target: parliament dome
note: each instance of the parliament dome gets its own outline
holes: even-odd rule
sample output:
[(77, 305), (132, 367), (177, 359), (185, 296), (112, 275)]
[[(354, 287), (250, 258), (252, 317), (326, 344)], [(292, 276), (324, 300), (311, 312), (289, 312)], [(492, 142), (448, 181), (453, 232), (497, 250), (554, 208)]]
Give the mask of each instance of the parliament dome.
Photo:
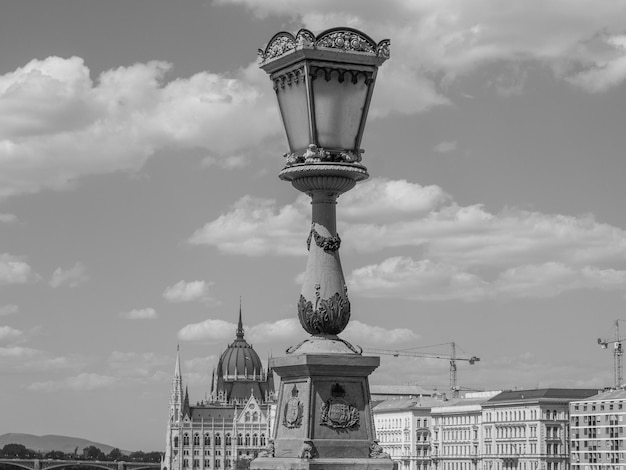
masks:
[(236, 339), (227, 348), (222, 354), (218, 363), (217, 374), (227, 380), (250, 380), (259, 379), (263, 374), (263, 368), (262, 363), (258, 355), (251, 345), (244, 339), (244, 333), (240, 311), (238, 326), (236, 332)]

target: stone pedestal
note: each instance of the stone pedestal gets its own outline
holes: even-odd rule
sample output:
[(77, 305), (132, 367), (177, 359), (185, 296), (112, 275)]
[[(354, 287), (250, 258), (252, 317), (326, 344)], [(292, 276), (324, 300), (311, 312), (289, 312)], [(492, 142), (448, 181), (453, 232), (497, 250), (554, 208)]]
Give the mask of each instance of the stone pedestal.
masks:
[(354, 459), (328, 458), (308, 460), (293, 458), (257, 458), (251, 462), (250, 469), (253, 470), (348, 470), (391, 470), (395, 468), (392, 459), (372, 459), (368, 458), (362, 459)]
[(364, 356), (353, 352), (339, 339), (313, 337), (298, 348), (296, 354), (271, 359), (271, 367), (281, 378), (274, 436), (273, 456), (260, 457), (251, 462), (251, 470), (285, 469), (302, 470), (314, 468), (328, 470), (340, 469), (377, 470), (392, 470), (393, 462), (388, 458), (370, 458), (372, 445), (375, 435), (367, 377), (378, 367), (380, 359), (376, 357)]

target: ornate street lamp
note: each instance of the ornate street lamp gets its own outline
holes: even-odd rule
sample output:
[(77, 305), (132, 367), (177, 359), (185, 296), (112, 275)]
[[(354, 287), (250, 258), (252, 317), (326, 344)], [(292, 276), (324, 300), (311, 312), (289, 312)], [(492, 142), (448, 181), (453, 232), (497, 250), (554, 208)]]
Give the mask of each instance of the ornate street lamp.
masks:
[(337, 336), (348, 324), (351, 311), (338, 251), (341, 241), (336, 231), (336, 202), (338, 197), (369, 176), (361, 161), (361, 141), (378, 68), (389, 56), (389, 40), (375, 42), (361, 31), (342, 27), (327, 30), (317, 35), (303, 28), (295, 36), (287, 32), (277, 33), (260, 53), (260, 67), (269, 74), (276, 94), (289, 146), (284, 167), (278, 176), (310, 196), (312, 201), (312, 222), (307, 244), (309, 255), (298, 307), (298, 317), (302, 326), (312, 337), (287, 351), (287, 356), (271, 359), (271, 367), (281, 378), (274, 434), (274, 446), (251, 463), (251, 469), (366, 468), (373, 470), (391, 470), (393, 463), (376, 442), (367, 377), (379, 366), (379, 357), (361, 356), (361, 351)]

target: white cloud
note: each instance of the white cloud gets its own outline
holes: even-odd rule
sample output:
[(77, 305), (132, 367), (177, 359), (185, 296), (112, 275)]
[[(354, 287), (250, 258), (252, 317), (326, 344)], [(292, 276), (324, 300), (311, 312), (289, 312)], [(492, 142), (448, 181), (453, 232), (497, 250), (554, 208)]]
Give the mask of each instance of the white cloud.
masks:
[[(227, 76), (203, 71), (189, 77), (166, 81), (170, 63), (155, 61), (107, 70), (93, 78), (82, 58), (51, 57), (33, 61), (0, 77), (0, 197), (72, 187), (81, 176), (139, 169), (159, 149), (203, 149), (209, 156), (205, 163), (231, 169), (244, 166), (272, 136), (282, 133), (274, 95), (263, 71), (254, 63)], [(626, 75), (624, 6), (621, 2), (553, 0), (540, 2), (520, 2), (504, 6), (497, 0), (418, 2), (410, 0), (388, 1), (381, 16), (379, 5), (350, 0), (339, 3), (329, 0), (293, 2), (222, 0), (226, 3), (245, 3), (258, 14), (290, 15), (315, 32), (338, 23), (359, 28), (378, 40), (391, 36), (393, 58), (382, 66), (371, 106), (372, 118), (393, 113), (417, 113), (435, 106), (451, 104), (446, 92), (453, 81), (493, 62), (510, 65), (496, 81), (496, 91), (502, 95), (522, 92), (528, 67), (539, 64), (553, 69), (556, 78), (592, 92), (606, 91), (624, 82)]]
[(293, 342), (301, 336), (303, 340), (306, 335), (297, 318), (288, 318), (270, 322), (263, 322), (253, 326), (246, 330), (246, 338), (255, 343), (291, 342)]
[(457, 143), (454, 141), (442, 141), (433, 148), (434, 151), (438, 153), (449, 153), (454, 151), (457, 150)]
[(626, 78), (626, 35), (597, 34), (592, 39), (581, 46), (581, 48), (586, 54), (587, 62), (584, 70), (568, 76), (567, 80), (571, 83), (593, 93), (602, 92), (614, 87), (623, 82)]
[(177, 336), (180, 340), (187, 341), (200, 341), (219, 342), (234, 339), (236, 330), (237, 328), (235, 324), (217, 319), (207, 319), (205, 321), (193, 324), (188, 324), (179, 331)]
[(50, 280), (49, 285), (54, 288), (57, 288), (66, 285), (72, 288), (77, 286), (87, 281), (89, 277), (86, 272), (86, 268), (81, 262), (77, 262), (74, 266), (66, 269), (59, 267), (54, 271)]
[[(265, 343), (290, 341), (299, 336), (303, 336), (303, 340), (305, 334), (296, 318), (290, 318), (288, 319), (283, 319), (272, 322), (263, 322), (256, 325), (244, 327), (246, 340), (252, 343)], [(236, 324), (217, 319), (209, 319), (202, 322), (187, 325), (180, 330), (178, 334), (178, 338), (185, 341), (194, 341), (227, 342), (234, 339), (237, 326)]]
[[(437, 209), (449, 203), (452, 198), (437, 185), (423, 186), (403, 180), (389, 180), (385, 178), (374, 178), (368, 181), (358, 185), (351, 191), (341, 196), (340, 202), (341, 218), (350, 222), (381, 220), (387, 222), (393, 219), (404, 219), (408, 217), (414, 217)], [(302, 210), (307, 210), (307, 216), (310, 211), (310, 204), (301, 204)], [(300, 196), (306, 201), (305, 196)]]
[(201, 148), (234, 165), (233, 155), (244, 154), (249, 158), (251, 148), (256, 147), (268, 136), (282, 132), (273, 94), (264, 73), (254, 64), (230, 77), (205, 72), (167, 82), (164, 77), (171, 65), (158, 61), (106, 70), (94, 82), (82, 58), (49, 57), (42, 60), (34, 60), (12, 72), (0, 76), (0, 198), (18, 194), (37, 192), (45, 188), (61, 189), (70, 187), (82, 176), (138, 169), (160, 148)]
[(370, 325), (364, 323), (357, 320), (352, 319), (342, 334), (343, 337), (352, 342), (358, 342), (361, 347), (375, 347), (383, 345), (396, 345), (401, 343), (419, 340), (420, 336), (415, 333), (411, 330), (406, 328), (398, 328), (388, 329), (383, 327)]
[(71, 369), (74, 370), (79, 369), (85, 365), (86, 359), (78, 355), (62, 356), (57, 356), (47, 351), (21, 346), (11, 346), (7, 347), (0, 347), (0, 372), (22, 372), (26, 371), (35, 372), (43, 372), (53, 370)]
[(221, 251), (227, 253), (234, 253), (255, 256), (271, 253), (286, 255), (302, 255), (306, 253), (305, 243), (309, 228), (310, 220), (306, 215), (303, 200), (299, 198), (295, 203), (277, 209), (275, 200), (256, 198), (245, 196), (235, 203), (232, 210), (213, 221), (206, 224), (192, 235), (188, 241), (192, 244), (205, 244), (215, 246)]
[(9, 326), (0, 326), (0, 342), (6, 341), (6, 342), (20, 338), (22, 336), (22, 332)]
[(508, 209), (496, 214), (488, 212), (482, 205), (460, 206), (453, 203), (439, 210), (433, 211), (424, 217), (408, 218), (402, 221), (388, 224), (359, 224), (348, 227), (344, 234), (358, 251), (363, 251), (394, 247), (419, 247), (424, 253), (424, 257), (441, 262), (463, 266), (514, 266), (521, 263), (534, 264), (550, 261), (569, 263), (581, 266), (598, 263), (619, 263), (626, 260), (626, 231), (609, 225), (597, 222), (590, 216), (577, 217), (512, 209)]
[(368, 266), (354, 270), (349, 277), (348, 283), (352, 291), (364, 297), (402, 298), (424, 301), (458, 300), (475, 301), (496, 299), (539, 298), (554, 297), (564, 292), (581, 289), (626, 290), (626, 270), (602, 269), (588, 266), (577, 268), (554, 262), (548, 262), (541, 265), (526, 265), (513, 267), (499, 273), (491, 279), (463, 270), (456, 266), (434, 263), (428, 260), (417, 261), (406, 257), (388, 258), (379, 264)]
[(236, 169), (244, 167), (248, 164), (249, 160), (247, 156), (243, 154), (239, 154), (235, 155), (231, 155), (223, 158), (218, 157), (210, 156), (205, 157), (202, 161), (202, 166), (206, 167), (217, 166), (223, 169), (230, 170)]
[[(294, 345), (308, 337), (297, 318), (287, 318), (269, 322), (262, 322), (256, 325), (244, 327), (246, 340), (254, 344), (287, 344)], [(406, 328), (387, 329), (382, 327), (369, 325), (352, 319), (341, 336), (351, 341), (358, 341), (368, 345), (376, 344), (391, 345), (419, 339), (418, 335)], [(220, 320), (209, 319), (199, 323), (187, 325), (179, 331), (178, 338), (187, 341), (227, 342), (233, 339), (237, 328), (236, 324)]]
[[(374, 179), (369, 183), (359, 185), (351, 192), (341, 197), (341, 232), (343, 252), (366, 254), (371, 257), (382, 251), (401, 250), (402, 256), (390, 256), (353, 271), (348, 284), (362, 295), (386, 297), (396, 295), (419, 300), (473, 300), (504, 297), (543, 297), (581, 288), (623, 290), (621, 281), (626, 264), (626, 230), (596, 221), (591, 215), (573, 216), (507, 208), (498, 213), (489, 212), (481, 205), (460, 206), (437, 186), (422, 186), (402, 180)], [(229, 211), (196, 233), (196, 241), (213, 245), (228, 253), (248, 255), (277, 255), (307, 254), (303, 244), (308, 228), (309, 208), (305, 196), (299, 196), (294, 203), (281, 207), (271, 200), (255, 200), (246, 195)], [(541, 274), (545, 284), (530, 281)]]
[(0, 254), (0, 285), (5, 284), (20, 284), (32, 281), (38, 280), (39, 276), (33, 272), (31, 267), (19, 257), (6, 253)]
[[(499, 0), (416, 2), (412, 0), (398, 0), (386, 2), (383, 16), (378, 5), (349, 0), (338, 4), (330, 0), (290, 2), (239, 0), (222, 0), (223, 3), (243, 3), (260, 15), (290, 15), (317, 33), (331, 25), (346, 25), (361, 29), (376, 40), (391, 37), (392, 60), (382, 66), (373, 104), (392, 103), (395, 111), (413, 112), (448, 102), (439, 89), (455, 77), (466, 74), (487, 63), (498, 61), (526, 65), (531, 62), (552, 66), (557, 77), (567, 79), (589, 91), (600, 91), (623, 82), (626, 76), (623, 63), (625, 55), (623, 38), (625, 9), (622, 3), (609, 0), (592, 2), (584, 1), (554, 0), (538, 2), (523, 2), (504, 5)], [(575, 69), (584, 67), (588, 71), (578, 78)], [(386, 99), (376, 102), (376, 94), (384, 94)], [(513, 88), (520, 87), (519, 79)]]
[(130, 320), (145, 320), (154, 319), (158, 317), (156, 310), (152, 308), (145, 308), (141, 309), (134, 309), (127, 312), (120, 312), (119, 317)]
[(5, 213), (0, 213), (0, 223), (13, 223), (17, 221), (17, 217), (13, 214)]
[(364, 297), (407, 298), (414, 300), (475, 300), (486, 296), (488, 289), (488, 284), (476, 275), (461, 271), (458, 267), (435, 263), (428, 260), (417, 261), (406, 257), (393, 257), (385, 260), (379, 264), (366, 266), (353, 271), (349, 277), (347, 282), (353, 292)]
[(177, 283), (166, 288), (163, 294), (163, 297), (170, 302), (184, 302), (195, 301), (210, 302), (213, 300), (209, 295), (209, 287), (214, 283), (210, 283), (199, 280), (187, 282), (182, 280)]
[[(190, 237), (189, 242), (193, 244), (205, 244), (217, 247), (221, 251), (225, 253), (259, 256), (268, 254), (305, 256), (307, 254), (305, 241), (310, 227), (310, 199), (304, 195), (300, 195), (293, 204), (278, 207), (276, 201), (271, 199), (254, 198), (248, 195), (243, 197), (234, 204), (233, 209), (205, 225)], [(422, 186), (402, 180), (389, 180), (382, 178), (376, 178), (359, 185), (352, 191), (341, 196), (341, 217), (348, 221), (369, 220), (387, 221), (425, 213), (442, 206), (451, 198), (437, 186)]]
[(156, 380), (158, 381), (162, 379), (163, 369), (173, 367), (172, 359), (168, 356), (149, 352), (145, 353), (113, 351), (107, 359), (107, 367), (108, 375), (126, 380), (130, 379), (135, 381)]
[[(396, 181), (373, 179), (371, 183), (358, 185), (352, 192), (342, 196), (341, 207), (343, 249), (371, 253), (388, 248), (411, 247), (423, 250), (429, 259), (454, 265), (510, 266), (522, 263), (533, 264), (553, 261), (581, 265), (626, 260), (626, 231), (594, 220), (592, 216), (572, 216), (535, 212), (508, 208), (499, 213), (488, 212), (482, 205), (459, 206), (437, 186), (422, 186), (402, 180)], [(304, 243), (309, 227), (309, 207), (304, 196), (299, 196), (295, 203), (280, 207), (272, 200), (259, 200), (246, 196), (235, 204), (235, 208), (206, 225), (192, 236), (192, 242), (213, 245), (224, 252), (247, 255), (281, 254), (286, 255), (298, 254), (305, 255)]]
[(109, 389), (113, 388), (119, 383), (120, 379), (115, 377), (93, 373), (82, 373), (75, 376), (68, 377), (62, 380), (37, 382), (30, 384), (26, 389), (37, 392), (53, 392), (67, 390), (77, 392), (83, 392), (92, 391), (100, 389)]
[(8, 304), (6, 305), (0, 306), (0, 316), (5, 316), (15, 314), (19, 311), (19, 307), (16, 305), (12, 304)]

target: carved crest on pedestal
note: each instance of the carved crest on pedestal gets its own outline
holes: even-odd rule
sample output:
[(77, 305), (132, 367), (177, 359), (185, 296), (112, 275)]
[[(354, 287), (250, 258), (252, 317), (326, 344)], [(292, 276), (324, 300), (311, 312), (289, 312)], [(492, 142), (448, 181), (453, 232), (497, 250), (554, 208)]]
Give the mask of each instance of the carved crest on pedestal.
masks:
[(321, 411), (320, 424), (335, 429), (344, 429), (351, 428), (359, 424), (359, 410), (347, 399), (345, 389), (339, 383), (335, 383), (331, 389), (331, 396), (324, 404)]
[(290, 395), (292, 395), (285, 405), (283, 415), (283, 425), (288, 428), (297, 428), (301, 426), (303, 415), (303, 405), (302, 401), (298, 397), (299, 392), (297, 387), (298, 386), (294, 385)]

